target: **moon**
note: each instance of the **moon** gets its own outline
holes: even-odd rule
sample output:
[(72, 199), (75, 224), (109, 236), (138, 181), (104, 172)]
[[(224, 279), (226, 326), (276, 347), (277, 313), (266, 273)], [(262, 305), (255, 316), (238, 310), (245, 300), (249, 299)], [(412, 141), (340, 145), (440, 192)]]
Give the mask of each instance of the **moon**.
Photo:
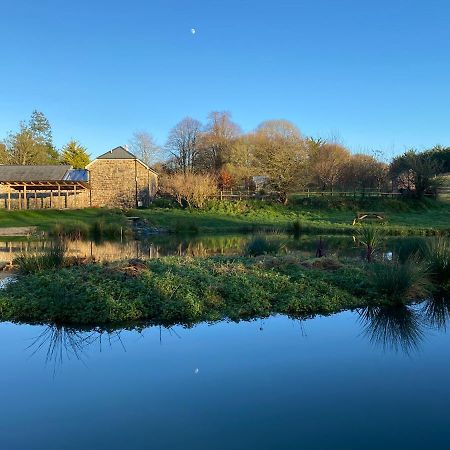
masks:
[(191, 32), (192, 35), (195, 35), (196, 31), (196, 29), (195, 28), (191, 28), (190, 32)]

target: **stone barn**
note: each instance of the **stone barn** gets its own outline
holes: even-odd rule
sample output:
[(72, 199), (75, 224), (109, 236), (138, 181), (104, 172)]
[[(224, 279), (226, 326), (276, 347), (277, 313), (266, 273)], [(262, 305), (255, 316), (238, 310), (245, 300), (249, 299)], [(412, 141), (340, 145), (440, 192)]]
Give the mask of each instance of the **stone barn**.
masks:
[(145, 207), (149, 205), (157, 190), (158, 182), (158, 174), (124, 147), (117, 147), (93, 160), (85, 169), (75, 169), (67, 165), (49, 165), (45, 166), (31, 165), (0, 165), (0, 206), (9, 209), (72, 208), (95, 207), (115, 207), (124, 208)]
[(155, 194), (157, 189), (158, 177), (156, 172), (123, 147), (119, 146), (100, 156), (90, 163), (86, 168), (89, 172), (90, 196), (90, 204), (94, 207), (104, 207), (102, 206), (129, 208), (140, 206), (148, 206)]

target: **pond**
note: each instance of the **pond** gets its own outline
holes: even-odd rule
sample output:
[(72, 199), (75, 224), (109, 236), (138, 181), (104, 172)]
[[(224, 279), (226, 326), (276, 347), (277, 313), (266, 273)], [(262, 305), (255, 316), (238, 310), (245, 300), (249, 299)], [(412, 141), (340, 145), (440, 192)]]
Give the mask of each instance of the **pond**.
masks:
[[(164, 256), (203, 256), (220, 254), (224, 255), (241, 254), (245, 246), (256, 235), (249, 234), (227, 235), (208, 235), (187, 236), (173, 235), (154, 236), (148, 239), (115, 241), (69, 241), (67, 254), (71, 256), (86, 257), (93, 257), (99, 261), (110, 261), (134, 258), (154, 258)], [(321, 236), (303, 235), (297, 238), (289, 235), (279, 234), (266, 234), (267, 239), (277, 241), (282, 249), (299, 251), (306, 257), (314, 256), (320, 240), (326, 255), (358, 257), (364, 254), (363, 250), (354, 240), (352, 236)], [(24, 253), (40, 253), (53, 244), (50, 240), (35, 241), (31, 240), (19, 241), (0, 241), (0, 262), (10, 262), (18, 255)], [(386, 237), (380, 247), (380, 252), (389, 255), (393, 253), (401, 256), (416, 251), (426, 239), (419, 237)]]
[(446, 304), (423, 304), (394, 310), (349, 312), (301, 321), (279, 316), (249, 322), (200, 324), (192, 328), (174, 328), (144, 327), (140, 330), (86, 331), (5, 323), (0, 324), (0, 388), (2, 403), (0, 410), (0, 439), (4, 449), (185, 449), (441, 449), (448, 448), (450, 429), (448, 425), (448, 404), (450, 397), (450, 365), (449, 361), (450, 335), (445, 333), (449, 310)]

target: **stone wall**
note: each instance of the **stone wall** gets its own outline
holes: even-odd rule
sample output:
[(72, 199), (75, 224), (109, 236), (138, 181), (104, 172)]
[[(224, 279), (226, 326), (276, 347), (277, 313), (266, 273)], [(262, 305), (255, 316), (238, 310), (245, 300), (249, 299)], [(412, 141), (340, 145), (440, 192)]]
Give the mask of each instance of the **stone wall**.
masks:
[(157, 189), (157, 176), (137, 160), (127, 159), (97, 159), (89, 167), (91, 191), (91, 205), (94, 207), (101, 207), (106, 206), (110, 207), (131, 208), (138, 206), (148, 206)]

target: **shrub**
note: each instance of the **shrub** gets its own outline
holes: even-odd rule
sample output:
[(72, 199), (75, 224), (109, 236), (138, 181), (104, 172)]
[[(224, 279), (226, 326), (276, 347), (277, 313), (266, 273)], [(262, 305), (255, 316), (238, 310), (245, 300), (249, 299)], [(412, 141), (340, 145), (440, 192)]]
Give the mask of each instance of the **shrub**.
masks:
[(185, 174), (181, 173), (176, 173), (161, 180), (161, 188), (162, 192), (171, 195), (182, 208), (186, 203), (188, 207), (202, 208), (204, 206), (208, 199), (212, 198), (217, 192), (216, 180), (212, 176), (205, 174), (197, 174), (189, 173)]
[(258, 256), (268, 254), (274, 254), (279, 252), (281, 248), (280, 242), (271, 240), (271, 241), (262, 236), (258, 236), (249, 241), (246, 246), (243, 253), (247, 256)]
[(380, 234), (379, 229), (374, 226), (366, 225), (357, 230), (357, 237), (360, 242), (364, 245), (366, 249), (366, 253), (365, 258), (368, 262), (372, 262), (374, 254), (376, 250), (380, 243)]
[(429, 278), (428, 268), (426, 264), (416, 258), (412, 257), (403, 263), (396, 260), (390, 262), (378, 263), (373, 265), (370, 270), (370, 278), (376, 294), (380, 297), (394, 303), (402, 303), (408, 300), (417, 299), (422, 299), (429, 295), (432, 289), (432, 285)]

